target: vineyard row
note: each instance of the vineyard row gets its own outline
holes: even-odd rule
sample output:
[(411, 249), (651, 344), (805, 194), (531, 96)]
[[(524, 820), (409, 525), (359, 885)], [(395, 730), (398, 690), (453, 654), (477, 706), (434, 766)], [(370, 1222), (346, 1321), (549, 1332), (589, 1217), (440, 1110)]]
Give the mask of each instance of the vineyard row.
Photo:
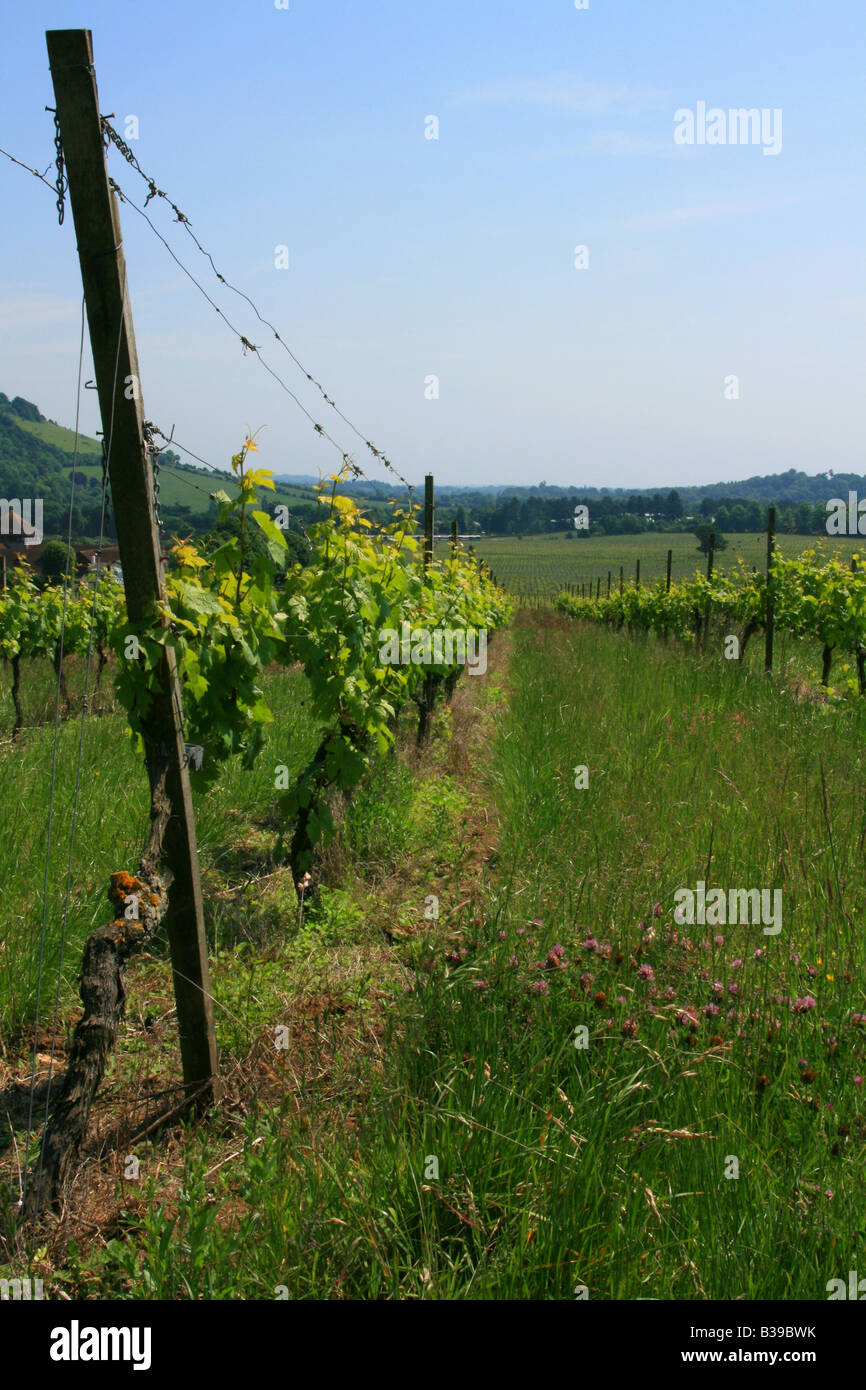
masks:
[(769, 577), (751, 572), (744, 566), (732, 573), (703, 575), (667, 587), (663, 581), (651, 587), (628, 587), (594, 599), (562, 591), (555, 600), (555, 607), (570, 616), (669, 636), (700, 644), (704, 639), (711, 619), (741, 627), (738, 639), (740, 656), (754, 633), (766, 631), (767, 625), (822, 644), (822, 684), (827, 685), (833, 660), (840, 652), (852, 656), (857, 666), (859, 695), (866, 695), (866, 569), (858, 568), (856, 556), (849, 566), (814, 549), (793, 558), (774, 557)]

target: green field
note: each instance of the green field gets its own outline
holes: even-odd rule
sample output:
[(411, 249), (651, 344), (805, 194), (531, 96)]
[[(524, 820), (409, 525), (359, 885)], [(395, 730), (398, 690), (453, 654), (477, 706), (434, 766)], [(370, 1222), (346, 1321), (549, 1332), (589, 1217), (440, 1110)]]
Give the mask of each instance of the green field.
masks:
[[(606, 592), (608, 571), (615, 586), (619, 581), (619, 569), (623, 566), (625, 583), (634, 582), (637, 560), (641, 564), (641, 583), (652, 583), (665, 577), (667, 549), (672, 549), (672, 580), (690, 577), (696, 569), (705, 570), (706, 558), (700, 555), (694, 535), (650, 532), (640, 535), (567, 539), (563, 536), (474, 540), (475, 553), (487, 562), (499, 583), (531, 604), (549, 601), (565, 584), (596, 583), (600, 578), (602, 595)], [(739, 556), (751, 567), (766, 568), (766, 533), (728, 536), (728, 548), (716, 555), (717, 568), (735, 567)], [(777, 537), (779, 547), (785, 555), (795, 555), (823, 540), (826, 549), (849, 555), (864, 549), (863, 541), (856, 538), (816, 538), (782, 534)]]

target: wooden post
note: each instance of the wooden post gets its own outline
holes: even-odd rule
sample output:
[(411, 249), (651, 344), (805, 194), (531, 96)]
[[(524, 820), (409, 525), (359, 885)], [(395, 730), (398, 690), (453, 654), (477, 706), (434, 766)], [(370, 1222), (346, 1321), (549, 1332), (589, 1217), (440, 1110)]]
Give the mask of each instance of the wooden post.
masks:
[(596, 585), (596, 602), (598, 602), (600, 595), (600, 591), (601, 579), (602, 578), (598, 577)]
[(424, 566), (425, 572), (432, 561), (433, 553), (434, 513), (434, 476), (428, 473), (425, 477), (425, 495), (424, 512), (425, 528), (424, 551)]
[[(866, 647), (858, 629), (856, 636), (855, 654), (858, 676), (859, 692), (861, 696), (866, 695)], [(852, 556), (850, 563), (851, 574), (856, 574), (858, 569), (856, 557)]]
[[(419, 703), (419, 719), (416, 745), (421, 748), (428, 740), (433, 713), (436, 691), (436, 678), (429, 670), (423, 680), (421, 697)], [(432, 564), (433, 552), (434, 520), (434, 476), (428, 473), (425, 477), (424, 520), (423, 570), (425, 576)], [(483, 561), (477, 560), (477, 571), (479, 576), (483, 576)]]
[(636, 561), (636, 568), (635, 585), (636, 589), (640, 590), (640, 560), (639, 557)]
[[(711, 581), (713, 573), (714, 563), (715, 533), (710, 531), (708, 546), (707, 569), (707, 581)], [(702, 643), (705, 647), (708, 639), (710, 616), (710, 601), (708, 597), (704, 618), (702, 639)]]
[[(46, 37), (78, 249), (103, 430), (109, 447), (108, 468), (128, 614), (132, 624), (153, 622), (163, 589), (163, 572), (144, 428), (144, 415), (117, 201), (108, 184), (90, 30), (47, 31)], [(187, 769), (176, 662), (172, 649), (165, 646), (160, 671), (160, 690), (155, 693), (144, 731), (147, 767), (152, 793), (167, 765), (166, 790), (171, 810), (163, 840), (163, 858), (172, 878), (165, 921), (170, 945), (184, 1081), (197, 1110), (205, 1108), (216, 1097), (217, 1053), (193, 812)]]
[(620, 591), (621, 596), (623, 592), (624, 582), (624, 567), (620, 565), (619, 587)]
[[(672, 549), (669, 548), (667, 552), (666, 565), (666, 585), (665, 589), (666, 595), (670, 593), (671, 581), (672, 559)], [(668, 628), (666, 624), (662, 630), (662, 638), (666, 641), (668, 637)]]
[(774, 631), (774, 599), (772, 581), (773, 561), (775, 542), (775, 508), (771, 506), (768, 510), (767, 539), (767, 557), (766, 561), (767, 577), (765, 634), (765, 673), (769, 675), (772, 671), (773, 659)]
[(609, 599), (611, 587), (611, 571), (608, 571), (607, 580), (607, 596)]

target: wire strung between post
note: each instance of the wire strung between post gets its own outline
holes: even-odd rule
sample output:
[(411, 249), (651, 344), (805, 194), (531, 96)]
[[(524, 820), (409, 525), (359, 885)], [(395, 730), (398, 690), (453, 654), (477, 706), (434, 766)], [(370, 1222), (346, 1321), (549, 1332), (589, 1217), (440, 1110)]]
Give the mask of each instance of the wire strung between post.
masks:
[[(145, 212), (140, 208), (124, 193), (113, 179), (109, 179), (109, 185), (121, 201), (139, 214), (166, 248), (175, 262), (240, 341), (245, 356), (251, 350), (260, 363), (291, 398), (313, 426), (314, 431), (331, 444), (341, 456), (344, 468), (348, 469), (357, 477), (365, 477), (363, 470), (331, 435), (316, 421), (297, 396), (275, 371), (263, 359), (258, 347), (249, 340), (238, 330), (176, 254)], [(400, 479), (411, 491), (411, 485)]]
[(6, 157), (12, 162), (30, 173), (44, 184), (56, 195), (57, 191), (56, 186), (47, 179), (46, 175), (51, 166), (50, 162), (46, 168), (45, 173), (41, 174), (36, 168), (28, 165), (14, 156), (4, 148), (0, 146), (0, 153)]
[[(311, 384), (316, 387), (324, 400), (365, 445), (372, 455), (397, 477), (410, 492), (414, 490), (387, 457), (340, 409), (333, 398), (328, 395), (323, 386), (298, 358), (271, 322), (263, 316), (255, 303), (248, 295), (233, 284), (217, 269), (213, 258), (194, 233), (189, 219), (145, 171), (141, 167), (135, 155), (110, 124), (108, 117), (101, 117), (103, 131), (108, 141), (116, 146), (124, 158), (146, 183), (149, 189), (144, 208), (155, 197), (161, 198), (174, 212), (176, 221), (183, 227), (199, 251), (208, 261), (216, 278), (226, 287), (248, 303), (261, 323), (269, 329), (297, 367)], [(126, 197), (134, 209), (145, 214)], [(149, 223), (156, 234), (156, 229), (148, 218)], [(208, 297), (202, 287), (197, 287)]]
[[(270, 321), (263, 316), (253, 300), (218, 271), (211, 255), (193, 233), (189, 220), (144, 171), (126, 144), (103, 116), (102, 123), (104, 132), (148, 185), (150, 191), (144, 205), (157, 195), (168, 203), (202, 255), (208, 260), (217, 279), (249, 304), (259, 321), (273, 332), (274, 336), (309, 382), (316, 387), (324, 400), (365, 445), (374, 457), (393, 473), (410, 494), (414, 493), (414, 487), (393, 465), (387, 457), (340, 409), (313, 374), (301, 362)], [(340, 453), (344, 467), (349, 469), (355, 477), (368, 477), (351, 457), (310, 414), (289, 387), (261, 356), (259, 349), (234, 327), (187, 268), (179, 259), (143, 210), (137, 206), (112, 178), (108, 182), (120, 199), (141, 215), (184, 272), (241, 341), (244, 352), (253, 351), (263, 366), (295, 402), (310, 421), (318, 434), (328, 440)], [(56, 196), (59, 224), (63, 224), (66, 183), (62, 149), (58, 131), (55, 135), (57, 178), (53, 185), (46, 177), (50, 164), (43, 175), (0, 146), (0, 153), (44, 183)]]
[[(393, 465), (383, 451), (379, 450), (339, 408), (318, 380), (303, 365), (273, 325), (261, 314), (253, 300), (218, 271), (211, 255), (201, 244), (191, 229), (189, 220), (141, 169), (135, 157), (109, 124), (106, 118), (101, 118), (105, 131), (152, 190), (145, 201), (145, 208), (152, 197), (161, 196), (175, 211), (177, 221), (185, 228), (200, 252), (210, 263), (217, 279), (249, 304), (259, 320), (273, 332), (275, 337), (307, 379), (317, 388), (325, 401), (364, 443), (369, 450), (400, 482), (412, 496), (415, 488)], [(340, 454), (343, 466), (355, 477), (371, 481), (357, 463), (310, 413), (279, 375), (262, 357), (259, 348), (239, 332), (175, 253), (147, 215), (119, 186), (112, 178), (109, 184), (118, 197), (142, 217), (181, 269), (239, 339), (244, 352), (252, 351), (265, 369), (291, 398), (313, 426), (315, 432), (328, 441)], [(57, 200), (59, 222), (63, 223), (64, 213), (63, 197), (66, 189), (62, 147), (58, 147), (56, 163), (58, 172), (56, 183), (52, 184), (46, 176), (0, 147), (0, 153), (37, 178), (54, 193)], [(198, 458), (191, 450), (183, 449), (193, 457)], [(207, 467), (217, 468), (199, 459)]]
[[(211, 464), (185, 446), (174, 437), (174, 432), (169, 437), (151, 421), (144, 421), (144, 433), (151, 446), (152, 453), (157, 456), (165, 451), (169, 445), (174, 445), (184, 453), (195, 459), (210, 471), (233, 481), (233, 475), (227, 471)], [(212, 501), (216, 500), (214, 494), (194, 481), (186, 477), (184, 473), (178, 471), (173, 474), (174, 479), (192, 488)], [(298, 530), (295, 534), (301, 535), (310, 543), (306, 530), (295, 517)], [(157, 448), (154, 442), (154, 435), (166, 441), (162, 448)], [(160, 530), (163, 534), (166, 529), (160, 518), (156, 517)], [(158, 470), (159, 464), (154, 465)]]

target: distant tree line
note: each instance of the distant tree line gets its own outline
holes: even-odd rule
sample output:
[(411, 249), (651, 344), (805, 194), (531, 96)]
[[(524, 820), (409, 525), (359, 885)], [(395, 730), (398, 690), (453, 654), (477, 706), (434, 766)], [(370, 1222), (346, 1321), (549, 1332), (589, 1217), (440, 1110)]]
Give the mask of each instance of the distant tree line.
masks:
[[(825, 534), (827, 514), (822, 497), (845, 496), (851, 487), (866, 495), (866, 478), (846, 474), (811, 477), (792, 469), (783, 474), (700, 488), (628, 494), (589, 487), (566, 489), (541, 483), (531, 487), (463, 489), (437, 488), (436, 525), (441, 533), (455, 520), (460, 533), (480, 531), (490, 535), (535, 535), (559, 532), (578, 540), (587, 536), (633, 534), (654, 531), (693, 531), (705, 521), (718, 533), (760, 532), (766, 526), (767, 498), (775, 501), (777, 530), (802, 535)], [(66, 536), (69, 517), (69, 472), (71, 455), (25, 428), (18, 422), (47, 423), (35, 403), (0, 393), (0, 498), (42, 498), (45, 536)], [(216, 523), (216, 505), (206, 497), (214, 484), (212, 476), (165, 448), (160, 455), (161, 466), (179, 473), (204, 494), (196, 506), (163, 498), (160, 509), (164, 532), (169, 536), (208, 532)], [(76, 470), (71, 533), (78, 542), (96, 541), (101, 529), (102, 480), (97, 470)], [(350, 483), (346, 490), (374, 512), (393, 498), (405, 505), (405, 492), (379, 480)], [(317, 519), (317, 506), (313, 498), (296, 497), (291, 507), (293, 532)], [(116, 537), (109, 496), (104, 525), (104, 537), (111, 542)], [(574, 528), (575, 506), (588, 507), (588, 527)], [(98, 455), (80, 456), (79, 464), (98, 462)]]
[[(725, 499), (705, 498), (688, 514), (678, 491), (621, 497), (574, 494), (561, 498), (503, 496), (485, 504), (437, 506), (437, 521), (441, 530), (454, 518), (461, 533), (477, 529), (489, 535), (538, 535), (564, 531), (577, 539), (595, 535), (637, 534), (654, 531), (694, 531), (697, 523), (710, 522), (718, 533), (759, 532), (766, 528), (768, 504), (754, 499)], [(827, 514), (825, 504), (796, 503), (784, 498), (776, 502), (776, 527), (780, 531), (806, 535), (825, 534)], [(575, 529), (575, 507), (586, 506), (589, 520), (586, 528)]]

